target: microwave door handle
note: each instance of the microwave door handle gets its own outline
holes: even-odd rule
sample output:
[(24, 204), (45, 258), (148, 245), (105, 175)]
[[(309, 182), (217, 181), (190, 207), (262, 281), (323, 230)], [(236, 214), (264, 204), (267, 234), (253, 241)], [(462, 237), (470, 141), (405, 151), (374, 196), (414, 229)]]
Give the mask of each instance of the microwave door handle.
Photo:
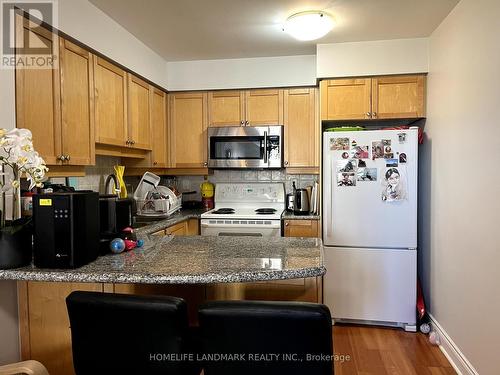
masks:
[(266, 165), (268, 162), (268, 132), (266, 131), (264, 131), (264, 160), (263, 160)]

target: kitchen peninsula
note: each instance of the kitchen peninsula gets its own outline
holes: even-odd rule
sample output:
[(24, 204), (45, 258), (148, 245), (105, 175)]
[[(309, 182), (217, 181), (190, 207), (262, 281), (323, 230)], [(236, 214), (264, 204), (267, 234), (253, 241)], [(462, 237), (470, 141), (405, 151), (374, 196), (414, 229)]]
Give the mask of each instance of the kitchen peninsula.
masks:
[(166, 236), (162, 237), (146, 236), (146, 243), (144, 247), (120, 254), (111, 254), (100, 257), (93, 262), (77, 269), (42, 269), (31, 266), (10, 270), (0, 270), (0, 279), (6, 279), (22, 281), (37, 281), (91, 283), (175, 284), (199, 284), (251, 282), (303, 278), (321, 276), (326, 272), (323, 262), (322, 243), (320, 239), (290, 238), (279, 237), (262, 239), (246, 237)]
[(40, 361), (54, 374), (64, 375), (73, 373), (70, 332), (65, 300), (70, 293), (76, 290), (116, 293), (177, 296), (187, 300), (190, 325), (197, 325), (197, 311), (200, 304), (209, 300), (250, 299), (255, 300), (275, 299), (317, 301), (322, 299), (322, 276), (326, 271), (323, 262), (323, 247), (321, 239), (309, 238), (296, 238), (214, 237), (206, 236), (156, 235), (157, 231), (183, 220), (196, 219), (197, 212), (185, 211), (163, 221), (137, 229), (137, 236), (145, 240), (145, 244), (142, 248), (119, 254), (105, 255), (82, 267), (75, 269), (42, 269), (31, 266), (8, 270), (0, 270), (0, 280), (18, 280), (19, 315), (22, 359), (35, 359)]

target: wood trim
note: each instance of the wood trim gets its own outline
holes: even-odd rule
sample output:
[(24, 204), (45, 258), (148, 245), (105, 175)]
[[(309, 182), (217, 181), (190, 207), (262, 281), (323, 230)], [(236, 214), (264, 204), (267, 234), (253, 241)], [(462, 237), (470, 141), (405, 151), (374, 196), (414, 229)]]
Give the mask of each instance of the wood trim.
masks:
[(115, 292), (115, 288), (114, 284), (110, 283), (103, 283), (103, 292), (106, 293), (113, 293)]
[(318, 167), (287, 167), (285, 171), (289, 174), (320, 174), (320, 168)]
[(48, 173), (45, 175), (48, 177), (85, 177), (85, 166), (58, 165), (50, 165)]
[(111, 145), (106, 144), (96, 143), (95, 146), (95, 155), (112, 156), (128, 158), (137, 158), (141, 159), (146, 157), (148, 152), (147, 150), (135, 149)]
[(28, 287), (28, 281), (18, 281), (17, 284), (18, 306), (18, 317), (19, 327), (21, 358), (23, 361), (31, 359), (31, 345), (30, 341), (29, 312)]

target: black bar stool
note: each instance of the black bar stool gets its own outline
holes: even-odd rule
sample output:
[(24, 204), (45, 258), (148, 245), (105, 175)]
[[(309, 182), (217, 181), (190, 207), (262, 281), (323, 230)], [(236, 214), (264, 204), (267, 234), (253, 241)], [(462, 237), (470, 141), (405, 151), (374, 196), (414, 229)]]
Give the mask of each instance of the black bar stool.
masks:
[(323, 305), (310, 303), (290, 302), (229, 301), (218, 301), (203, 305), (199, 311), (201, 354), (204, 363), (205, 375), (268, 375), (284, 374), (289, 375), (331, 375), (333, 371), (332, 319), (329, 309)]
[(186, 303), (183, 299), (163, 296), (146, 296), (77, 291), (70, 294), (66, 300), (71, 328), (73, 359), (76, 375), (115, 374), (157, 374), (198, 375), (201, 369), (189, 355), (192, 351), (190, 344), (187, 309)]

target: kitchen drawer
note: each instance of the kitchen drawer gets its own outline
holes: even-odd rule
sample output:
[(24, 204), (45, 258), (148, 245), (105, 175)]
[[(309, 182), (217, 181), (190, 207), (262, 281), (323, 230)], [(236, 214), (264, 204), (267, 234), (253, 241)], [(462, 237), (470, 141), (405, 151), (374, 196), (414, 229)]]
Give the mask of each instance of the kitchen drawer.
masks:
[(304, 220), (301, 219), (297, 220), (284, 220), (284, 237), (318, 237), (319, 224), (319, 220)]

